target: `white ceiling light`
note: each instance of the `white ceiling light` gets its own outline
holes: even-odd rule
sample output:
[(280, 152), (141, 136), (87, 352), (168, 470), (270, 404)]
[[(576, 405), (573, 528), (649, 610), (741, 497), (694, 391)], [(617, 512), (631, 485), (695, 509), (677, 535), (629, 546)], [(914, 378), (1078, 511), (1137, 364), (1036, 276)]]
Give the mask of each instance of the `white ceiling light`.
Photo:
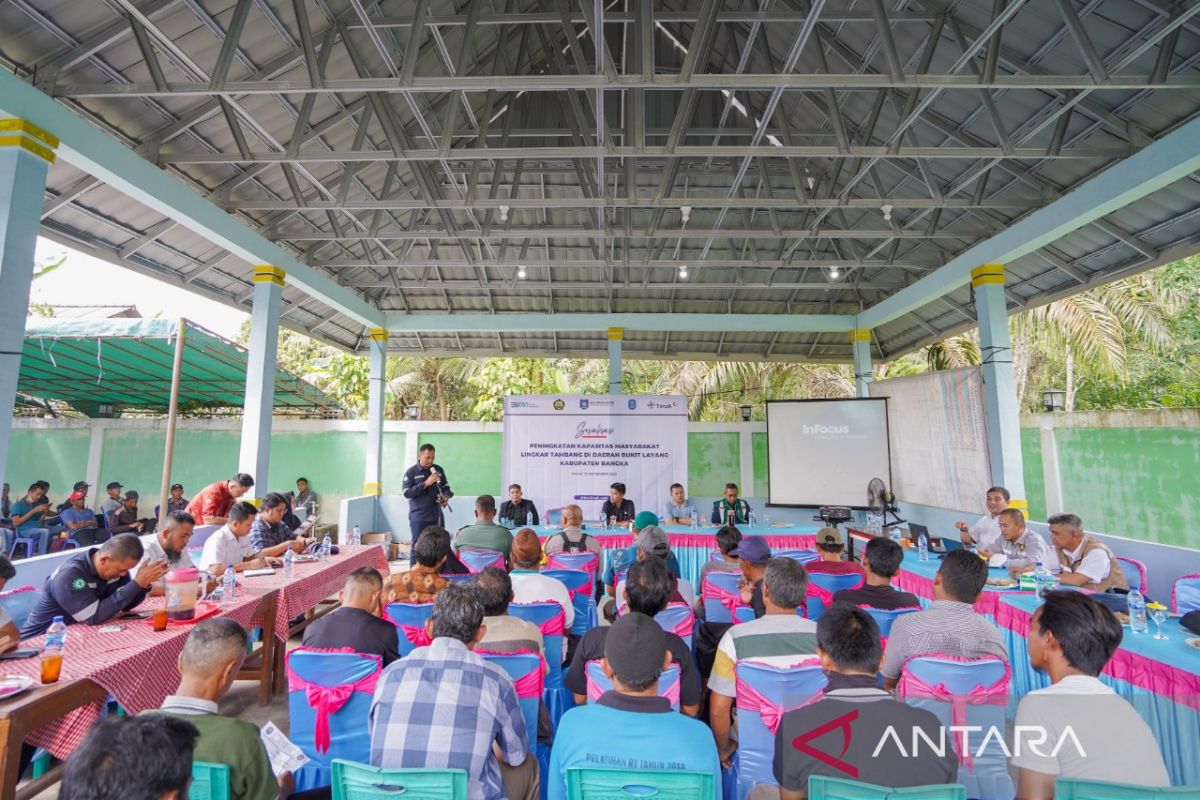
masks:
[(891, 204), (885, 204), (881, 206), (881, 210), (885, 221), (891, 221), (892, 217), (892, 213), (893, 207)]
[(835, 266), (830, 268), (829, 273), (829, 277), (833, 280), (837, 280), (840, 276), (840, 271), (838, 267)]
[(526, 267), (522, 265), (518, 267), (517, 276), (520, 280), (526, 278)]
[(510, 209), (508, 205), (499, 205), (500, 215), (500, 219), (502, 222), (508, 220), (509, 212)]
[(692, 209), (692, 206), (681, 206), (682, 223), (686, 224), (688, 223)]
[(680, 265), (679, 272), (679, 278), (688, 278), (688, 270), (686, 265)]

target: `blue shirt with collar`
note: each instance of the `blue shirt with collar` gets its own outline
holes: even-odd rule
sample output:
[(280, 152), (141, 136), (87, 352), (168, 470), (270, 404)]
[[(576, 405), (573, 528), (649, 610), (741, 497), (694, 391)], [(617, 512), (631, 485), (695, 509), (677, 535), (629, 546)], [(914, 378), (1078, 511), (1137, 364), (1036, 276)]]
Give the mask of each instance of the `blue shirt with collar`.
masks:
[(21, 640), (41, 634), (49, 628), (55, 616), (62, 616), (66, 624), (84, 623), (94, 625), (103, 623), (140, 604), (149, 592), (126, 575), (105, 582), (97, 573), (92, 559), (99, 548), (90, 548), (63, 562), (46, 579), (41, 596), (33, 609), (20, 633)]

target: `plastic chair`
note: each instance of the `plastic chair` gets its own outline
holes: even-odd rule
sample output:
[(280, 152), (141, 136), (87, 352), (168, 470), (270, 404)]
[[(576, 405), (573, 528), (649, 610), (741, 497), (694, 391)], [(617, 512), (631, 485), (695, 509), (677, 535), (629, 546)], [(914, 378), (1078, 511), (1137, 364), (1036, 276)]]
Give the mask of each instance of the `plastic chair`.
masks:
[(755, 620), (754, 608), (747, 606), (740, 606), (734, 611), (733, 618), (733, 624), (739, 624)]
[(832, 595), (841, 590), (858, 588), (864, 583), (864, 576), (857, 574), (833, 574), (814, 572), (808, 575), (810, 584), (814, 584)]
[(798, 664), (791, 667), (779, 667), (748, 661), (736, 663), (736, 698), (739, 742), (736, 756), (737, 800), (744, 800), (756, 784), (777, 785), (773, 772), (775, 737), (783, 713), (803, 706), (819, 698), (828, 681), (816, 658), (797, 657)]
[(287, 654), (288, 699), (290, 722), (290, 738), (311, 759), (295, 773), (296, 791), (300, 792), (331, 785), (331, 760), (338, 758), (359, 762), (368, 762), (371, 754), (368, 715), (374, 690), (382, 670), (382, 659), (377, 656), (345, 651), (312, 650), (299, 648)]
[(495, 566), (501, 569), (506, 569), (504, 554), (500, 552), (481, 550), (464, 550), (458, 553), (458, 557), (472, 574), (479, 573), (488, 567)]
[(28, 617), (40, 598), (41, 591), (32, 586), (26, 586), (0, 593), (0, 605), (9, 615), (18, 630), (24, 627)]
[(504, 670), (512, 680), (517, 693), (525, 722), (527, 734), (527, 745), (531, 754), (537, 758), (542, 775), (548, 774), (550, 763), (550, 749), (538, 743), (538, 729), (539, 707), (543, 693), (544, 674), (542, 657), (535, 653), (493, 653), (477, 649), (475, 652)]
[(632, 770), (589, 767), (573, 767), (566, 770), (567, 800), (618, 800), (623, 797), (636, 798), (652, 797), (656, 800), (694, 800), (713, 796), (715, 781), (714, 775), (704, 772), (673, 770)]
[(737, 608), (745, 606), (741, 599), (738, 586), (743, 576), (740, 572), (732, 573), (711, 571), (705, 575), (701, 585), (701, 595), (705, 611), (706, 622), (730, 623), (734, 621), (734, 613)]
[[(586, 693), (589, 703), (593, 702), (606, 692), (612, 690), (612, 683), (604, 674), (599, 660), (588, 661), (585, 666), (586, 686)], [(671, 664), (660, 676), (658, 688), (658, 696), (670, 699), (673, 710), (679, 710), (680, 702), (680, 670), (677, 664)]]
[(947, 784), (900, 788), (892, 788), (841, 778), (811, 775), (809, 779), (807, 796), (809, 800), (887, 800), (909, 798), (916, 800), (966, 800), (968, 794), (965, 786), (958, 784)]
[(40, 535), (30, 535), (22, 534), (20, 530), (15, 530), (13, 541), (8, 554), (10, 559), (15, 558), (15, 551), (18, 545), (24, 545), (24, 557), (26, 558), (38, 555), (39, 551)]
[(403, 658), (416, 648), (430, 644), (430, 640), (424, 624), (431, 618), (433, 603), (414, 603), (392, 602), (385, 607), (386, 616), (398, 627), (398, 651)]
[(816, 622), (822, 616), (825, 609), (832, 605), (832, 593), (817, 583), (810, 580), (807, 588), (804, 608), (797, 610), (801, 615)]
[(815, 561), (819, 559), (819, 555), (816, 550), (798, 549), (783, 550), (772, 553), (774, 557), (782, 557), (791, 559), (803, 564), (807, 564)]
[[(1008, 664), (996, 658), (969, 660), (940, 655), (913, 657), (904, 664), (896, 695), (910, 705), (928, 710), (936, 715), (944, 726), (977, 726), (981, 733), (967, 739), (964, 751), (959, 753), (959, 781), (966, 787), (970, 797), (982, 800), (1009, 800), (1015, 793), (1002, 743), (984, 733), (992, 728), (1004, 732), (1006, 722), (1005, 712), (1011, 675)], [(956, 739), (956, 748), (962, 744)]]
[(1116, 560), (1121, 563), (1122, 569), (1129, 584), (1129, 590), (1137, 590), (1145, 594), (1147, 583), (1147, 569), (1145, 564), (1139, 560), (1130, 557), (1120, 556), (1116, 556)]
[(674, 633), (681, 637), (690, 650), (692, 647), (695, 622), (694, 612), (686, 603), (672, 602), (662, 611), (653, 618), (665, 631)]
[(394, 800), (398, 797), (410, 797), (425, 800), (468, 800), (468, 775), (463, 769), (422, 769), (418, 768), (384, 769), (336, 758), (332, 763), (332, 800)]
[(590, 573), (593, 583), (599, 570), (599, 556), (593, 551), (571, 553), (559, 552), (548, 556), (546, 569), (561, 569), (582, 570)]
[(192, 768), (192, 780), (188, 792), (188, 800), (230, 800), (231, 793), (230, 776), (230, 769), (228, 765), (194, 761)]
[(1055, 797), (1059, 800), (1123, 800), (1164, 797), (1193, 800), (1200, 800), (1200, 786), (1148, 787), (1090, 780), (1058, 778), (1055, 783)]
[(556, 602), (544, 602), (521, 604), (514, 603), (509, 605), (509, 614), (537, 625), (542, 633), (548, 667), (543, 698), (549, 712), (552, 723), (556, 726), (562, 715), (574, 705), (573, 694), (563, 686), (562, 658), (565, 627), (565, 615), (562, 609)]
[(890, 635), (890, 631), (896, 619), (904, 614), (922, 611), (921, 607), (909, 607), (893, 609), (881, 609), (865, 606), (861, 607), (874, 619), (879, 627), (881, 637), (885, 639)]
[(1183, 614), (1196, 610), (1200, 610), (1200, 574), (1189, 574), (1177, 579), (1172, 590), (1172, 608), (1176, 613)]
[(541, 516), (541, 520), (544, 525), (552, 526), (556, 527), (561, 526), (564, 507), (548, 508)]
[(598, 625), (598, 615), (594, 593), (594, 574), (582, 569), (564, 569), (552, 568), (542, 570), (542, 574), (560, 581), (570, 592), (575, 613), (571, 631), (573, 635), (581, 637)]

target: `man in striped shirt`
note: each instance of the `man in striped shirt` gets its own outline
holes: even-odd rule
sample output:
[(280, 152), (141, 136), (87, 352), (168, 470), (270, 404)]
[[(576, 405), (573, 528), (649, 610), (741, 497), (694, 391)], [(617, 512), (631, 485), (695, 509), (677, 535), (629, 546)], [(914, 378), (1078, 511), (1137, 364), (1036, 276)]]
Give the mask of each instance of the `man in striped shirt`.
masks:
[(765, 614), (757, 619), (730, 627), (719, 643), (709, 684), (711, 692), (709, 704), (710, 720), (722, 765), (727, 768), (731, 766), (736, 743), (730, 736), (730, 712), (736, 692), (736, 664), (746, 659), (781, 667), (792, 666), (817, 652), (816, 623), (797, 615), (797, 608), (804, 602), (808, 581), (804, 567), (790, 558), (773, 558), (767, 563), (762, 585), (762, 592)]

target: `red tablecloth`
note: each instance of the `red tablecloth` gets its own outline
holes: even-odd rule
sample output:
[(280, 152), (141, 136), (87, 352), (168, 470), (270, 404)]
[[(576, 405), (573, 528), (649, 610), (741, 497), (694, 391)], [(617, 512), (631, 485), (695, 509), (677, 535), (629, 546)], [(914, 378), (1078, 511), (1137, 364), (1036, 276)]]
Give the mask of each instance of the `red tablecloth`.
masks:
[(357, 546), (341, 545), (339, 554), (326, 561), (296, 564), (296, 580), (290, 583), (284, 581), (282, 569), (277, 569), (273, 576), (242, 578), (248, 589), (260, 593), (278, 591), (275, 635), (281, 641), (287, 641), (291, 620), (313, 608), (319, 603), (342, 589), (348, 574), (362, 567), (375, 567), (386, 577), (389, 572), (385, 551), (378, 545), (365, 545)]

